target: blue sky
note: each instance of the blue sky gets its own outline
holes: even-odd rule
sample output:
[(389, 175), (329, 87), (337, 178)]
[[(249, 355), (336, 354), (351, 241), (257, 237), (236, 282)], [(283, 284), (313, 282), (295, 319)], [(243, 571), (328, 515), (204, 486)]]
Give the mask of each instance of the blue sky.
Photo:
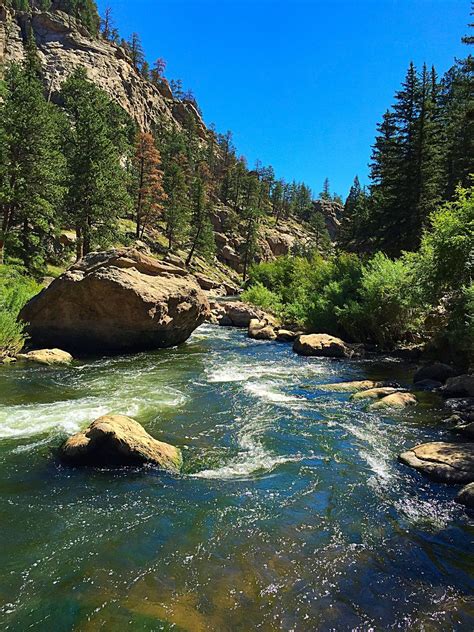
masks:
[(459, 40), (466, 33), (470, 7), (470, 0), (133, 0), (107, 0), (99, 2), (99, 9), (110, 6), (121, 34), (127, 38), (133, 30), (140, 34), (149, 62), (161, 56), (167, 60), (167, 77), (182, 79), (185, 88), (193, 89), (208, 124), (214, 122), (219, 131), (232, 130), (237, 148), (251, 164), (258, 158), (265, 164), (272, 164), (279, 177), (304, 181), (318, 194), (327, 175), (332, 190), (345, 196), (356, 173), (365, 182), (376, 125), (403, 79), (409, 62), (434, 64), (440, 74), (452, 64), (454, 57), (466, 56), (466, 48)]

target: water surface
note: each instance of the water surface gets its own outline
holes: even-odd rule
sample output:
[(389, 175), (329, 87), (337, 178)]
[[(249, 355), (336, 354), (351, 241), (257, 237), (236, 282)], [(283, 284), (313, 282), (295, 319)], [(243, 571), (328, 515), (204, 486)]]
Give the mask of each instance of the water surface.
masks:
[[(407, 384), (410, 376), (407, 366), (389, 360), (351, 362), (297, 357), (288, 345), (248, 340), (243, 331), (206, 326), (199, 328), (187, 344), (178, 349), (74, 364), (69, 368), (0, 367), (0, 489), (2, 540), (0, 555), (0, 620), (3, 630), (87, 631), (148, 630), (220, 631), (275, 630), (474, 630), (474, 521), (453, 500), (457, 489), (433, 483), (395, 461), (397, 454), (409, 445), (450, 435), (440, 424), (442, 414), (434, 398), (424, 397), (418, 406), (395, 415), (366, 412), (363, 402), (351, 403), (349, 394), (326, 391), (323, 384), (352, 379), (395, 379)], [(152, 435), (183, 448), (186, 471), (179, 477), (164, 475), (150, 468), (120, 471), (64, 469), (55, 460), (53, 451), (63, 439), (100, 415), (109, 412), (128, 414), (140, 421)]]

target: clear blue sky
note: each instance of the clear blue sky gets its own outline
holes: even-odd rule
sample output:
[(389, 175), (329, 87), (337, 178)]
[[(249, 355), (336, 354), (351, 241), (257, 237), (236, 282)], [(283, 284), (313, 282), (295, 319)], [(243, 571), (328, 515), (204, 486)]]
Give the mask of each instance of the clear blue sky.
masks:
[(181, 78), (185, 88), (193, 89), (207, 123), (215, 123), (218, 131), (232, 130), (238, 150), (251, 164), (258, 158), (265, 164), (272, 164), (278, 176), (305, 181), (318, 194), (327, 175), (333, 191), (345, 195), (356, 173), (365, 182), (376, 125), (402, 81), (409, 62), (434, 64), (440, 74), (450, 67), (455, 57), (466, 56), (466, 47), (459, 42), (469, 20), (470, 0), (132, 0), (106, 0), (98, 2), (100, 9), (110, 5), (121, 34), (127, 38), (133, 30), (140, 34), (149, 62), (161, 56), (168, 61), (167, 78)]

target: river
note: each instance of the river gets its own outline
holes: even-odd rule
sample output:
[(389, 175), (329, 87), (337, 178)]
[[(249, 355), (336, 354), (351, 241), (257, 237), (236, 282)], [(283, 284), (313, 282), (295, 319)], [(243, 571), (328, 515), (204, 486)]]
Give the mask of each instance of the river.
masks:
[[(79, 362), (68, 368), (21, 366), (0, 367), (0, 486), (2, 546), (0, 552), (0, 622), (3, 630), (79, 631), (164, 630), (200, 631), (301, 630), (474, 630), (474, 520), (453, 501), (457, 489), (433, 483), (397, 462), (397, 454), (408, 446), (450, 435), (439, 423), (442, 416), (438, 401), (428, 395), (415, 407), (398, 414), (368, 412), (362, 403), (352, 403), (349, 394), (326, 391), (324, 383), (357, 379), (394, 379), (408, 385), (411, 373), (405, 364), (388, 359), (349, 361), (297, 357), (289, 345), (249, 340), (243, 331), (204, 325), (180, 348), (130, 356)], [(128, 414), (140, 421), (153, 436), (183, 448), (185, 470), (177, 478), (148, 468), (127, 470), (64, 469), (54, 459), (54, 450), (64, 438), (107, 411)]]

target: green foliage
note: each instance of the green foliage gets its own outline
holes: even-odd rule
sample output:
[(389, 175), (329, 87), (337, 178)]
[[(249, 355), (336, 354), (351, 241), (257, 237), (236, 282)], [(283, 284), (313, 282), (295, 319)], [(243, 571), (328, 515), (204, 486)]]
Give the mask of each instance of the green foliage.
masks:
[(32, 279), (24, 275), (17, 269), (12, 266), (1, 265), (0, 268), (0, 358), (17, 353), (22, 347), (25, 340), (24, 325), (18, 322), (17, 319), (19, 312), (29, 299), (40, 291), (41, 287)]

